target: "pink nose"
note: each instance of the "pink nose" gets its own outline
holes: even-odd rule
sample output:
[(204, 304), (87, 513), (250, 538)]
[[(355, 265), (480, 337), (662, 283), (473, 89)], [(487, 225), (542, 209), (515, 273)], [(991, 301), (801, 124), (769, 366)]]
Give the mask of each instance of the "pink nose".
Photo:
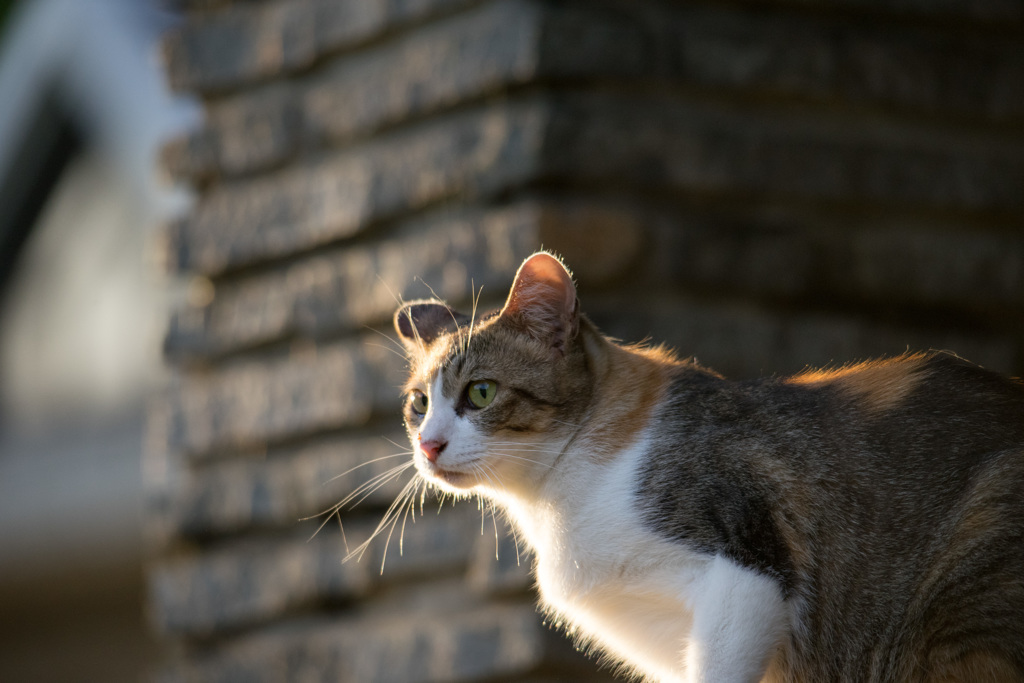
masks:
[(447, 445), (447, 441), (439, 441), (432, 440), (428, 441), (421, 441), (419, 446), (429, 461), (435, 462)]

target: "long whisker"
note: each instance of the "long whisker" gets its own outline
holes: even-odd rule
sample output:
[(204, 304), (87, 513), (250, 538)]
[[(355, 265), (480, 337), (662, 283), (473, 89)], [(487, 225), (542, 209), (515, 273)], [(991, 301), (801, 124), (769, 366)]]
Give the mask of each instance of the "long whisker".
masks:
[[(484, 475), (488, 481), (493, 487), (498, 488), (507, 489), (498, 477), (496, 472), (491, 464), (487, 462), (480, 462), (481, 469), (486, 469), (487, 471)], [(499, 559), (498, 555), (499, 551), (499, 540), (496, 519), (496, 506), (492, 501), (487, 500), (491, 514), (495, 533), (495, 559)], [(518, 544), (518, 540), (513, 527), (513, 537), (516, 548), (517, 566), (519, 566), (520, 558)]]
[[(411, 489), (417, 481), (417, 477), (413, 477), (404, 487), (389, 507), (375, 529), (368, 538), (350, 552), (344, 559), (346, 562), (354, 556), (360, 562), (371, 542), (392, 522), (392, 517), (397, 509), (403, 504), (406, 497)], [(386, 543), (382, 560), (381, 570), (383, 573), (384, 562), (386, 559), (387, 545)], [(390, 541), (390, 533), (388, 539)]]
[(407, 451), (403, 452), (382, 456), (359, 464), (345, 471), (326, 480), (322, 485), (326, 485), (363, 467), (388, 459), (398, 457), (406, 457), (412, 455), (412, 451)]
[(559, 448), (548, 447), (538, 444), (532, 444), (513, 441), (493, 441), (488, 444), (494, 446), (513, 446), (521, 450), (530, 450), (538, 452), (556, 453), (561, 452)]
[(545, 449), (526, 448), (522, 448), (514, 446), (503, 446), (492, 444), (490, 449), (487, 451), (490, 453), (500, 452), (517, 453), (526, 453), (544, 455), (557, 455), (557, 452)]
[(367, 346), (371, 346), (385, 350), (396, 355), (404, 361), (408, 361), (408, 355), (403, 352), (401, 353), (389, 347), (379, 344), (371, 343), (367, 342)]
[(356, 507), (367, 498), (392, 480), (400, 476), (404, 471), (413, 466), (412, 461), (396, 467), (364, 484), (351, 493), (337, 506), (340, 508), (365, 490), (361, 497), (350, 505), (350, 510)]
[(492, 457), (499, 457), (508, 460), (514, 460), (523, 463), (536, 465), (551, 469), (555, 466), (551, 464), (533, 459), (500, 451), (492, 451), (488, 454)]
[[(392, 518), (394, 518), (387, 536), (382, 556), (382, 560), (380, 572), (383, 574), (388, 549), (392, 535), (398, 523), (401, 512), (405, 507), (406, 498), (414, 489), (417, 478), (413, 478), (403, 489), (401, 493), (396, 499), (396, 503), (400, 502), (399, 506), (395, 507), (394, 502), (388, 512), (390, 514), (392, 509), (396, 510)], [(400, 546), (402, 545), (400, 539)]]
[(405, 303), (403, 298), (395, 293), (388, 284), (382, 277), (378, 272), (377, 279), (384, 287), (394, 300), (399, 307)]
[[(407, 352), (405, 348), (401, 343), (382, 331), (365, 324), (363, 328), (375, 333), (381, 336), (396, 347), (401, 353), (403, 359), (407, 360), (408, 358)], [(400, 306), (401, 302), (399, 302)]]
[(477, 292), (475, 287), (475, 283), (471, 280), (472, 303), (470, 324), (469, 329), (468, 339), (466, 343), (466, 351), (471, 345), (475, 324), (476, 314), (480, 298), (482, 295), (483, 284)]
[[(398, 443), (391, 439), (387, 437), (380, 437), (382, 438), (386, 441), (399, 448), (405, 448), (405, 445)], [(410, 450), (405, 452), (410, 454), (413, 452)]]
[[(494, 505), (488, 500), (489, 507), (491, 514), (495, 538), (495, 557), (496, 561), (499, 560), (499, 538), (496, 520), (494, 513)], [(488, 480), (491, 481), (491, 477), (487, 475)]]
[(336, 512), (335, 514), (338, 521), (339, 527), (339, 531), (341, 535), (346, 554), (349, 552), (349, 548), (346, 534), (345, 534), (343, 522), (342, 521), (340, 512)]
[(514, 523), (508, 523), (507, 525), (511, 530), (513, 538), (514, 545), (516, 553), (517, 566), (521, 566), (520, 555), (520, 549), (518, 535), (517, 537), (516, 524)]
[(415, 498), (418, 490), (418, 486), (422, 484), (421, 478), (417, 478), (412, 481), (416, 482), (408, 496), (406, 497), (407, 503), (403, 505), (404, 510), (402, 518), (402, 523), (399, 540), (399, 552), (401, 557), (404, 552), (404, 532), (407, 519), (411, 509), (412, 513), (412, 518), (415, 524)]
[(338, 516), (339, 526), (341, 523), (340, 510), (351, 500), (365, 490), (365, 494), (348, 509), (353, 508), (364, 500), (370, 495), (393, 479), (401, 475), (413, 463), (406, 463), (376, 476), (363, 484), (338, 503), (317, 514), (299, 519), (305, 521), (326, 515), (324, 520), (313, 533), (309, 540), (314, 539), (334, 515)]
[(340, 524), (340, 510), (354, 498), (365, 491), (365, 495), (359, 498), (349, 509), (353, 508), (391, 480), (401, 475), (412, 463), (406, 463), (378, 475), (365, 482), (341, 501), (335, 504), (326, 510), (313, 516), (302, 518), (303, 521), (324, 515), (329, 515), (314, 533), (314, 538), (334, 514), (338, 514)]

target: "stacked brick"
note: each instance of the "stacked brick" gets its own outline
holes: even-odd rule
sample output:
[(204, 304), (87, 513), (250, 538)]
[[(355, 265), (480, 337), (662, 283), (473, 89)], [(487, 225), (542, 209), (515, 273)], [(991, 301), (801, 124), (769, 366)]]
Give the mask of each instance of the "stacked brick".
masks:
[[(628, 340), (661, 339), (732, 376), (752, 376), (917, 349), (947, 348), (1003, 372), (1024, 372), (1024, 6), (1011, 0), (833, 0), (539, 2), (528, 0), (188, 0), (185, 22), (164, 41), (171, 86), (203, 99), (204, 125), (166, 146), (163, 165), (174, 178), (197, 188), (195, 209), (166, 230), (166, 267), (193, 277), (191, 302), (173, 314), (164, 346), (176, 380), (151, 411), (147, 467), (154, 560), (149, 574), (152, 622), (171, 647), (160, 680), (488, 681), (597, 680), (603, 675), (535, 612), (527, 567), (499, 522), (467, 502), (407, 519), (369, 545), (361, 561), (341, 562), (374, 528), (409, 475), (388, 479), (405, 446), (397, 407), (405, 366), (387, 335), (397, 297), (437, 296), (466, 305), (481, 286), (484, 304), (498, 304), (520, 259), (542, 245), (562, 253), (575, 272), (585, 310), (609, 333)], [(376, 477), (387, 483), (315, 534), (325, 511)]]

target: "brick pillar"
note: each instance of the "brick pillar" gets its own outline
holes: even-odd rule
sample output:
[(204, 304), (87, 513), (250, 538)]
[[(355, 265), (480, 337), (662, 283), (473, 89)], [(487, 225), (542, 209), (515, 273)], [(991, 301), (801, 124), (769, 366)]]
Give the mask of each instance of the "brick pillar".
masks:
[(495, 562), (495, 528), (470, 502), (406, 523), (402, 549), (378, 539), (360, 562), (341, 563), (346, 548), (370, 532), (405, 480), (391, 482), (342, 515), (346, 531), (308, 519), (402, 461), (396, 457), (350, 472), (350, 467), (404, 449), (397, 403), (405, 365), (385, 337), (397, 297), (438, 296), (467, 306), (472, 287), (483, 288), (483, 303), (499, 304), (520, 259), (541, 245), (561, 252), (575, 271), (584, 308), (609, 333), (628, 340), (661, 339), (729, 375), (751, 376), (916, 349), (947, 348), (998, 370), (1022, 372), (1024, 291), (1024, 10), (1019, 3), (990, 0), (671, 2), (564, 2), (433, 0), (188, 0), (186, 23), (164, 42), (172, 86), (203, 98), (205, 125), (167, 146), (163, 164), (174, 177), (197, 188), (196, 208), (166, 231), (166, 267), (193, 276), (190, 303), (171, 319), (165, 349), (177, 379), (152, 410), (147, 468), (154, 559), (150, 575), (152, 622), (170, 647), (163, 680), (356, 681), (596, 680), (594, 668), (535, 613), (528, 572), (504, 537)]

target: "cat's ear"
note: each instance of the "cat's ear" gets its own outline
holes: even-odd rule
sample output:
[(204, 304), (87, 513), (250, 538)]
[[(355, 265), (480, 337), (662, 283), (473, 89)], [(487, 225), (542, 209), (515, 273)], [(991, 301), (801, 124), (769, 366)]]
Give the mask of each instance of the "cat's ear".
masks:
[(406, 303), (395, 312), (394, 325), (403, 344), (411, 350), (430, 343), (440, 335), (470, 323), (470, 318), (455, 311), (445, 304), (434, 300), (423, 300)]
[(539, 252), (526, 259), (519, 269), (507, 300), (500, 316), (519, 327), (532, 337), (546, 344), (559, 355), (564, 355), (578, 331), (579, 313), (575, 287), (570, 274), (560, 260), (546, 252)]

